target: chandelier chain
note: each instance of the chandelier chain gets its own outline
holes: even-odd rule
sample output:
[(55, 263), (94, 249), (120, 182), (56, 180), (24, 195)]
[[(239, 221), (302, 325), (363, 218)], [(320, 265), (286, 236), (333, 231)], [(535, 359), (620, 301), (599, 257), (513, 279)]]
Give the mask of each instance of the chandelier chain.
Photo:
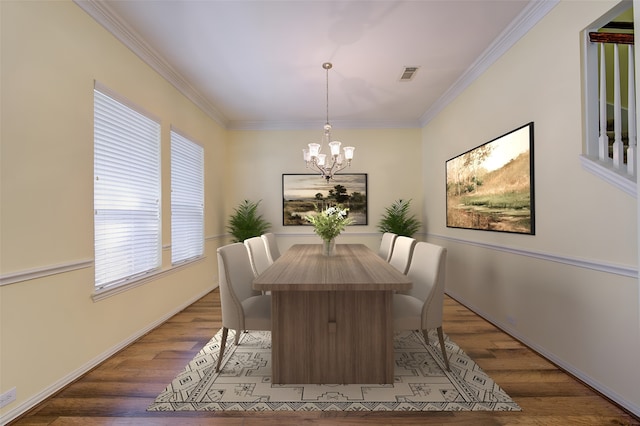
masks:
[(331, 141), (331, 126), (329, 122), (329, 71), (332, 67), (331, 62), (326, 62), (321, 65), (326, 72), (325, 84), (326, 86), (326, 123), (324, 126), (324, 142), (329, 145), (330, 151), (328, 154), (321, 153), (322, 144), (314, 143), (308, 144), (308, 149), (303, 149), (303, 155), (306, 167), (320, 172), (321, 176), (328, 181), (333, 178), (334, 174), (350, 166), (353, 158), (354, 147), (350, 146), (343, 148), (344, 153), (340, 152), (341, 141)]
[(326, 71), (326, 123), (329, 124), (329, 78), (328, 76), (330, 67), (325, 67)]

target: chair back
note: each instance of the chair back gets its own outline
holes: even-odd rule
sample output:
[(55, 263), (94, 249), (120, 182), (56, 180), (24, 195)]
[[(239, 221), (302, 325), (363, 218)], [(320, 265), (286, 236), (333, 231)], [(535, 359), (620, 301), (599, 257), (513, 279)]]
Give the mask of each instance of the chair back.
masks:
[(264, 240), (267, 247), (267, 253), (271, 263), (275, 262), (280, 256), (280, 252), (277, 243), (276, 239), (275, 234), (271, 233), (266, 233), (260, 236)]
[(394, 243), (397, 236), (398, 235), (394, 233), (387, 232), (383, 233), (381, 243), (379, 248), (378, 255), (383, 259), (388, 262), (390, 259), (392, 254), (393, 248)]
[(243, 241), (249, 254), (252, 269), (256, 277), (266, 270), (272, 263), (269, 259), (268, 254), (267, 247), (264, 240), (260, 237), (253, 237)]
[(407, 275), (411, 280), (414, 286), (405, 293), (424, 302), (422, 313), (422, 329), (441, 327), (442, 323), (445, 281), (446, 248), (433, 244), (425, 242), (418, 242), (415, 246), (410, 266)]
[(222, 326), (240, 331), (244, 329), (244, 313), (241, 302), (253, 296), (260, 295), (260, 292), (252, 289), (253, 281), (255, 277), (252, 269), (248, 251), (243, 243), (233, 243), (217, 249), (218, 267), (222, 317)]
[(414, 248), (416, 244), (416, 240), (410, 237), (403, 236), (399, 236), (395, 239), (389, 263), (399, 271), (404, 274), (406, 274), (410, 264)]

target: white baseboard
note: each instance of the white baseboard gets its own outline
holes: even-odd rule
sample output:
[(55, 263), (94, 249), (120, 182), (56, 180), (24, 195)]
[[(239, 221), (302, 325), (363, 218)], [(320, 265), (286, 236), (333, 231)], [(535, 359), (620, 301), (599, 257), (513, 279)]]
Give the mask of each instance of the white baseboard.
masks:
[(216, 285), (200, 293), (149, 325), (143, 329), (139, 330), (133, 335), (118, 344), (114, 346), (54, 383), (32, 397), (0, 416), (0, 425), (5, 425), (15, 419), (60, 390), (115, 354), (147, 333), (161, 325), (173, 316), (192, 304), (210, 292), (218, 286)]
[(605, 385), (595, 380), (580, 370), (560, 359), (542, 347), (532, 342), (517, 332), (507, 324), (502, 323), (467, 301), (462, 297), (453, 292), (446, 290), (446, 294), (494, 325), (506, 333), (535, 351), (542, 356), (579, 380), (585, 383), (609, 399), (635, 415), (640, 417), (640, 406), (626, 399), (609, 388)]

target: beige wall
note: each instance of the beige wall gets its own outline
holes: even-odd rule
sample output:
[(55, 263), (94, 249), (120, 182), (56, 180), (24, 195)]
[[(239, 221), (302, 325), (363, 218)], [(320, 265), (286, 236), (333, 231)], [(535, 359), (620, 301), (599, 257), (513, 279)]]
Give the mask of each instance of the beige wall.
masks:
[[(302, 145), (321, 137), (322, 128), (305, 131), (228, 132), (212, 121), (72, 2), (4, 2), (0, 2), (2, 21), (2, 182), (0, 275), (5, 277), (44, 269), (45, 276), (0, 286), (0, 317), (2, 332), (0, 351), (0, 394), (16, 386), (18, 400), (0, 410), (3, 419), (24, 409), (158, 323), (217, 284), (215, 249), (227, 241), (226, 221), (232, 209), (243, 199), (262, 199), (261, 210), (279, 236), (282, 250), (297, 241), (317, 241), (310, 229), (286, 229), (282, 226), (281, 173), (307, 173), (301, 160)], [(162, 119), (163, 214), (163, 274), (145, 284), (100, 301), (92, 301), (93, 283), (93, 89), (94, 79)], [(385, 207), (398, 198), (413, 199), (417, 214), (423, 199), (420, 183), (420, 129), (334, 131), (335, 136), (358, 147), (352, 172), (369, 174), (369, 225), (350, 229), (345, 237), (377, 247), (379, 240), (376, 224)], [(206, 259), (181, 269), (170, 269), (170, 181), (169, 132), (172, 125), (205, 146), (206, 212)], [(57, 268), (68, 266), (73, 270), (46, 276)], [(46, 348), (47, 363), (42, 362), (42, 348)]]
[[(16, 386), (19, 399), (0, 411), (3, 418), (23, 409), (216, 285), (215, 248), (225, 242), (227, 216), (242, 199), (262, 200), (261, 211), (271, 223), (283, 249), (298, 241), (317, 241), (310, 229), (281, 226), (281, 173), (305, 173), (300, 151), (305, 143), (321, 138), (321, 128), (301, 131), (224, 131), (70, 1), (58, 2), (1, 1), (2, 101), (0, 184), (0, 272), (1, 276), (69, 264), (84, 264), (93, 260), (92, 189), (92, 91), (94, 78), (163, 119), (163, 216), (164, 274), (146, 284), (98, 302), (92, 302), (93, 270), (91, 266), (0, 287), (0, 394)], [(335, 130), (336, 137), (357, 147), (352, 173), (368, 173), (369, 226), (350, 228), (343, 238), (377, 247), (379, 236), (376, 225), (385, 207), (398, 198), (413, 199), (415, 212), (421, 212), (428, 238), (449, 247), (448, 291), (613, 398), (637, 410), (640, 402), (638, 282), (635, 278), (604, 272), (608, 264), (637, 268), (637, 201), (582, 170), (578, 158), (581, 151), (579, 32), (616, 2), (563, 2), (425, 129)], [(535, 121), (536, 200), (537, 236), (527, 236), (445, 228), (444, 164), (445, 160), (530, 121)], [(206, 160), (206, 259), (182, 269), (170, 270), (169, 157), (168, 133), (170, 123), (204, 145)], [(580, 260), (591, 264), (595, 269), (576, 266)]]
[[(16, 386), (18, 399), (1, 410), (3, 416), (29, 404), (175, 312), (211, 289), (217, 281), (215, 251), (224, 232), (224, 176), (226, 164), (226, 131), (204, 114), (71, 1), (1, 1), (1, 69), (2, 105), (1, 142), (0, 273), (3, 277), (43, 269), (45, 275), (62, 266), (69, 266), (72, 271), (17, 282), (0, 287), (0, 394)], [(93, 283), (93, 89), (95, 79), (162, 119), (162, 156), (163, 274), (141, 286), (97, 302), (92, 301)], [(170, 264), (170, 160), (169, 131), (171, 124), (204, 146), (206, 174), (206, 256), (203, 260), (173, 271)]]
[[(310, 227), (282, 226), (282, 173), (310, 173), (302, 159), (302, 150), (309, 142), (321, 139), (323, 130), (321, 122), (316, 129), (292, 131), (230, 131), (230, 163), (234, 165), (229, 174), (235, 183), (234, 190), (227, 194), (230, 209), (246, 198), (256, 201), (261, 200), (260, 209), (264, 216), (272, 225), (272, 232), (276, 233), (281, 251), (296, 243), (320, 241)], [(377, 250), (381, 235), (377, 230), (377, 225), (385, 208), (398, 199), (412, 199), (412, 211), (418, 216), (424, 196), (421, 186), (421, 142), (419, 129), (370, 129), (366, 130), (340, 129), (334, 126), (333, 136), (344, 143), (356, 147), (354, 160), (351, 167), (342, 172), (366, 173), (368, 180), (368, 226), (351, 226), (338, 238), (344, 242), (361, 242)]]
[[(581, 169), (579, 157), (582, 151), (580, 31), (613, 7), (617, 2), (588, 2), (562, 1), (531, 31), (439, 115), (423, 129), (423, 163), (425, 202), (424, 208), (428, 239), (449, 246), (447, 291), (608, 395), (640, 412), (640, 371), (637, 367), (640, 351), (638, 279), (605, 271), (611, 266), (623, 266), (631, 270), (637, 269), (637, 200)], [(535, 186), (536, 236), (530, 236), (445, 228), (444, 167), (446, 160), (529, 122), (535, 122)]]

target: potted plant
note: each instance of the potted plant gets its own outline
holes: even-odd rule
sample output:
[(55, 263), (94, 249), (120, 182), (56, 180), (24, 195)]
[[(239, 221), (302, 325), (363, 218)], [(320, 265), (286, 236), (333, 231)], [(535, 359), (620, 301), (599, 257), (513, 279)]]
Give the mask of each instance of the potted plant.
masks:
[(385, 209), (385, 213), (382, 217), (378, 225), (378, 230), (384, 233), (388, 232), (403, 236), (411, 237), (417, 232), (421, 225), (421, 222), (413, 215), (409, 216), (409, 211), (411, 200), (404, 201), (400, 199), (393, 202), (391, 206)]
[(258, 214), (258, 206), (261, 201), (255, 202), (248, 200), (243, 200), (238, 207), (234, 209), (234, 213), (230, 216), (227, 228), (234, 238), (233, 242), (242, 242), (249, 238), (259, 236), (266, 232), (270, 229), (271, 224)]

